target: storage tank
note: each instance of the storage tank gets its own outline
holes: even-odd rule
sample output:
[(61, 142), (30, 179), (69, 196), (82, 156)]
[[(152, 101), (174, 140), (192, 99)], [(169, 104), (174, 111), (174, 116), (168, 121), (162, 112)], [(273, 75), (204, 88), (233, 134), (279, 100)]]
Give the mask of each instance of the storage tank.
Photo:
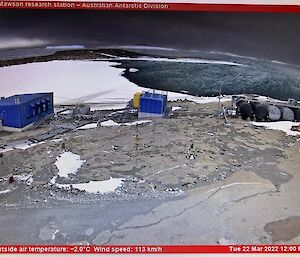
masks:
[(264, 104), (257, 104), (255, 107), (255, 116), (257, 121), (259, 121), (266, 120), (268, 116), (268, 109), (266, 105)]
[(237, 109), (238, 107), (238, 111), (241, 105), (242, 104), (246, 102), (243, 100), (237, 100), (235, 103)]
[(279, 108), (277, 106), (273, 105), (269, 105), (268, 108), (268, 116), (271, 121), (276, 121), (280, 120), (281, 116), (281, 112)]
[(137, 92), (134, 94), (133, 103), (134, 108), (139, 108), (140, 104), (140, 96), (143, 94), (141, 92)]
[(241, 115), (241, 118), (244, 120), (248, 119), (247, 118), (252, 116), (253, 115), (253, 111), (252, 107), (249, 103), (245, 102), (243, 102), (239, 104), (239, 111)]
[(294, 112), (295, 116), (295, 120), (297, 121), (300, 121), (300, 108), (295, 108)]
[(295, 120), (295, 116), (293, 111), (289, 108), (287, 107), (283, 107), (282, 110), (282, 119), (285, 121), (293, 121)]

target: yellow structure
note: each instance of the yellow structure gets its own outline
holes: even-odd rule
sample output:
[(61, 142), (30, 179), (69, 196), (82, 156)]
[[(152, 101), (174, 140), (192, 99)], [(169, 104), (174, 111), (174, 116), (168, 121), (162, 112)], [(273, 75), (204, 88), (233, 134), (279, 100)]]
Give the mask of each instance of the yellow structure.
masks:
[(142, 92), (137, 92), (134, 94), (133, 103), (134, 108), (139, 108), (140, 104), (140, 97), (142, 94)]

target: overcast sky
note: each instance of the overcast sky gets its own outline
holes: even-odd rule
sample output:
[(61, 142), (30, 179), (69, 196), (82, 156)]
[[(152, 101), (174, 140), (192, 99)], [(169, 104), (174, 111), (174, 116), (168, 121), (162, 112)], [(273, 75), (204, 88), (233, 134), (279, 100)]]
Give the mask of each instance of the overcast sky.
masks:
[(0, 48), (15, 47), (23, 47), (45, 45), (79, 44), (99, 46), (116, 45), (143, 45), (178, 48), (183, 49), (214, 50), (223, 51), (250, 56), (261, 57), (300, 64), (300, 14), (243, 13), (183, 12), (152, 12), (112, 11), (38, 10), (2, 10), (0, 12)]

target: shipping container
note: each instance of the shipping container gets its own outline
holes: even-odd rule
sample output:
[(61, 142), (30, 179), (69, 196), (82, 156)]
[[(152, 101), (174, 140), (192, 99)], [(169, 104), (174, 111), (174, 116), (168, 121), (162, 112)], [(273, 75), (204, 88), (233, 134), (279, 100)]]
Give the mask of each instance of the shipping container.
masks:
[(160, 94), (152, 93), (145, 92), (147, 93), (143, 93), (140, 97), (139, 106), (138, 118), (150, 117), (164, 117), (166, 112), (167, 102), (167, 97), (168, 96)]
[(32, 126), (39, 121), (44, 118), (54, 113), (53, 98), (53, 93), (37, 93), (35, 94), (28, 94), (16, 95), (2, 99), (0, 101), (0, 118), (2, 121), (3, 130), (14, 131), (21, 131), (26, 129)]

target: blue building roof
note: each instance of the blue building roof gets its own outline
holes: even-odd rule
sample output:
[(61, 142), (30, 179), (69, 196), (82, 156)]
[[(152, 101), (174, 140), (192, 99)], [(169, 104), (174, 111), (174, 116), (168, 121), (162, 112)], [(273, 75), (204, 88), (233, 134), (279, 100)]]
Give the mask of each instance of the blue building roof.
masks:
[(0, 99), (0, 106), (13, 105), (25, 103), (40, 97), (45, 96), (53, 93), (35, 93), (33, 94), (21, 94), (12, 96), (2, 99)]
[(142, 94), (141, 98), (149, 98), (153, 99), (162, 100), (166, 98), (166, 95), (159, 94), (155, 93), (146, 92)]

